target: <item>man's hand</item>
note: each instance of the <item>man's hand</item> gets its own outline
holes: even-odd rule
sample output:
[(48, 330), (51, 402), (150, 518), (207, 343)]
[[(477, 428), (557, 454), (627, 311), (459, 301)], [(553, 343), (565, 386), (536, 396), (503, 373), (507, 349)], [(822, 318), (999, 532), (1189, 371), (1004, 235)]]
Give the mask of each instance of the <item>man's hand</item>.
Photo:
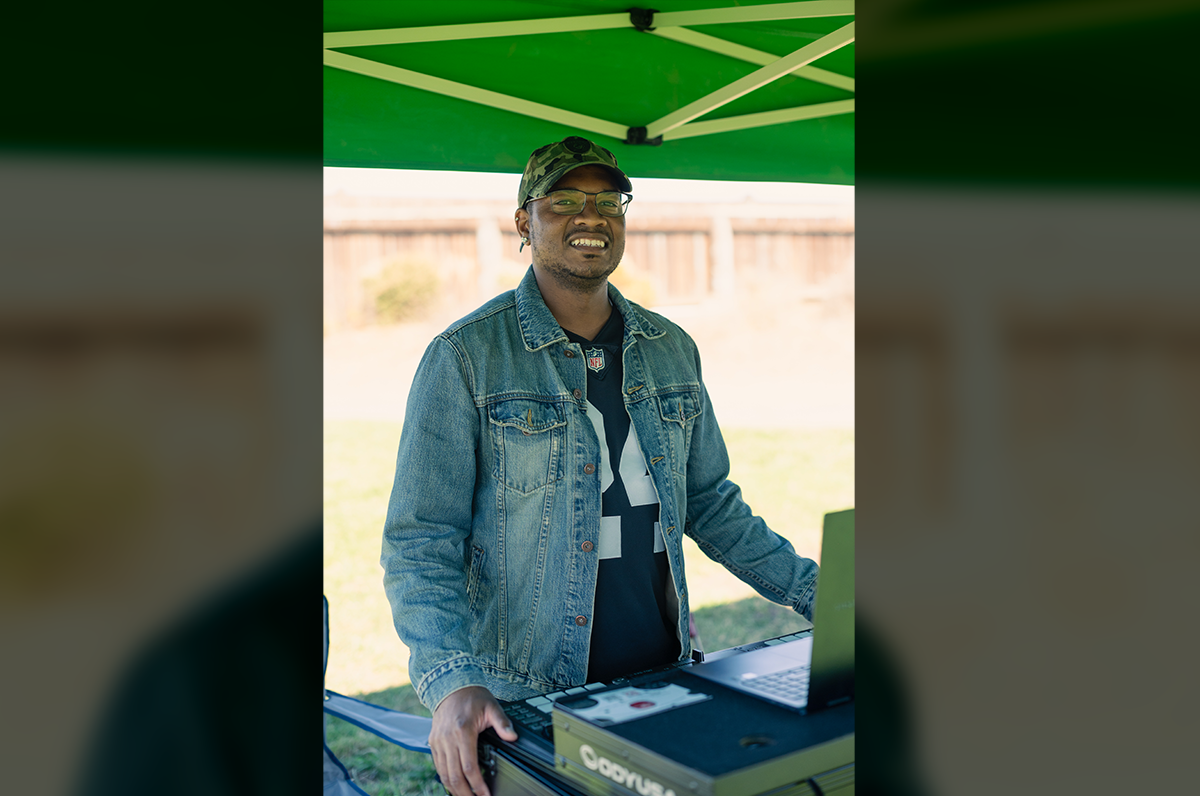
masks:
[(490, 725), (503, 740), (514, 741), (518, 738), (508, 718), (496, 700), (488, 690), (480, 686), (470, 686), (451, 693), (437, 707), (433, 713), (432, 726), (429, 739), (435, 766), (444, 787), (454, 796), (490, 796), (478, 763), (477, 736)]

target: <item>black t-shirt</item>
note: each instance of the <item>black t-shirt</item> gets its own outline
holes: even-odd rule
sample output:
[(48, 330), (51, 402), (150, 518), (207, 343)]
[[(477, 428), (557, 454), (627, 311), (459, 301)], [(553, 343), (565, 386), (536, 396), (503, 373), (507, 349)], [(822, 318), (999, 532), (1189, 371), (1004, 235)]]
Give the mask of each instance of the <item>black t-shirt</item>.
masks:
[(622, 315), (614, 308), (607, 322), (592, 342), (568, 331), (568, 338), (583, 348), (588, 380), (588, 414), (602, 446), (600, 471), (602, 494), (601, 518), (594, 549), (599, 558), (588, 672), (588, 681), (608, 681), (618, 676), (676, 661), (681, 651), (674, 617), (667, 604), (670, 573), (659, 521), (659, 500), (622, 397), (622, 348), (624, 327)]

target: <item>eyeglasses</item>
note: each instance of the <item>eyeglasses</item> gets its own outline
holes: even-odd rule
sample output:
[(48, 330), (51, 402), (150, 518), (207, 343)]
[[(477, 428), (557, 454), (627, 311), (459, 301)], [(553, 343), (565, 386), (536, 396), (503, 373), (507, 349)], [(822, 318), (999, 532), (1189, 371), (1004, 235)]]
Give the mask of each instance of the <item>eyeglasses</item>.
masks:
[(616, 217), (623, 216), (633, 197), (629, 194), (618, 191), (609, 191), (593, 193), (570, 189), (551, 191), (548, 195), (529, 200), (549, 199), (551, 212), (562, 215), (576, 215), (584, 210), (588, 196), (595, 196), (595, 206), (598, 213), (603, 216)]

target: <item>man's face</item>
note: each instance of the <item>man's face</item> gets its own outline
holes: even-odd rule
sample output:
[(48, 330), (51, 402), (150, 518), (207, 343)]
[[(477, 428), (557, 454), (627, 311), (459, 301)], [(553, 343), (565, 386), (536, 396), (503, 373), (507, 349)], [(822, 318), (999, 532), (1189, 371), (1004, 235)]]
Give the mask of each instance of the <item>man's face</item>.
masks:
[[(601, 285), (620, 263), (624, 249), (625, 217), (601, 216), (596, 209), (594, 196), (588, 196), (584, 209), (575, 216), (559, 215), (551, 211), (549, 199), (530, 201), (525, 208), (517, 211), (516, 221), (519, 234), (530, 237), (534, 266), (566, 286), (582, 290), (591, 290)], [(606, 169), (599, 166), (583, 166), (568, 172), (550, 190), (575, 189), (591, 194), (606, 191), (619, 190)]]

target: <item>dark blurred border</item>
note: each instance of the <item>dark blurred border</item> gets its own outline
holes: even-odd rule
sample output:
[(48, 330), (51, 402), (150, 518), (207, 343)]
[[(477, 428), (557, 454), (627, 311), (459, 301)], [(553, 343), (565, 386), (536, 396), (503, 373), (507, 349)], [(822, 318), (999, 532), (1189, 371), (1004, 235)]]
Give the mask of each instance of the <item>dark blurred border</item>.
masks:
[(0, 146), (11, 151), (57, 155), (72, 152), (118, 157), (191, 157), (256, 164), (285, 161), (307, 166), (320, 159), (320, 59), (312, 60), (311, 52), (320, 48), (321, 6), (318, 2), (290, 3), (287, 8), (252, 4), (235, 7), (178, 8), (137, 0), (114, 6), (79, 3), (9, 9), (5, 25), (14, 35), (3, 56), (12, 77), (5, 89), (8, 121), (0, 132)]
[(321, 475), (321, 4), (189, 6), (136, 2), (117, 5), (59, 4), (5, 9), (5, 124), (0, 127), (0, 184), (3, 188), (4, 266), (0, 273), (0, 620), (6, 651), (1, 671), (12, 689), (0, 744), (7, 793), (298, 793), (297, 782), (317, 783), (318, 700)]
[(1194, 731), (1197, 697), (1187, 639), (1196, 590), (1189, 570), (1200, 549), (1192, 492), (1200, 476), (1200, 280), (1192, 239), (1200, 209), (1200, 169), (1188, 108), (1198, 3), (952, 3), (899, 1), (859, 8), (857, 182), (856, 430), (859, 615), (875, 662), (860, 660), (858, 745), (865, 793), (1146, 793), (1190, 790), (1186, 740)]

